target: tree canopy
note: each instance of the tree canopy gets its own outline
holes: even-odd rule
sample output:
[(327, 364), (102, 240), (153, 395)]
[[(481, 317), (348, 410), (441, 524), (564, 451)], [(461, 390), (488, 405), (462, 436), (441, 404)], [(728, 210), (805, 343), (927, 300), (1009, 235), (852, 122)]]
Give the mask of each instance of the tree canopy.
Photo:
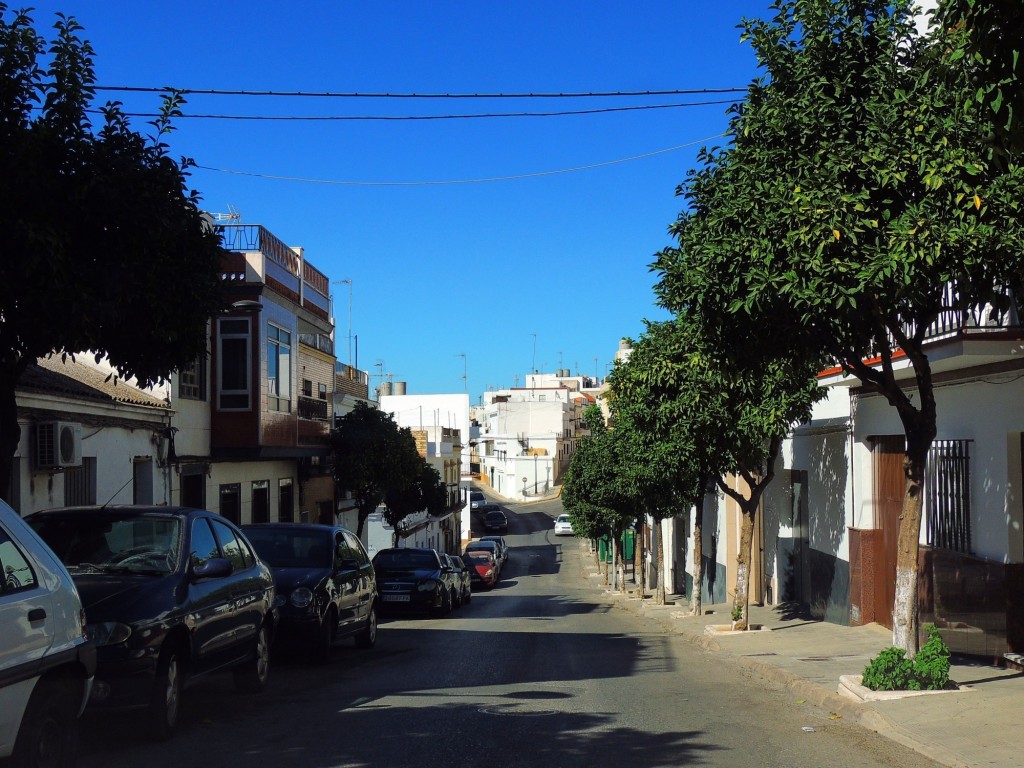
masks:
[(218, 237), (204, 222), (196, 193), (186, 189), (188, 161), (174, 162), (165, 142), (182, 100), (170, 93), (149, 137), (133, 132), (118, 103), (106, 103), (94, 125), (94, 51), (74, 19), (58, 15), (52, 43), (37, 32), (27, 12), (8, 13), (8, 5), (0, 2), (0, 231), (5, 255), (0, 261), (0, 496), (8, 492), (12, 459), (20, 440), (14, 390), (24, 370), (42, 356), (86, 351), (109, 362), (122, 378), (136, 377), (142, 387), (163, 381), (176, 369), (206, 353), (206, 323), (225, 304), (219, 277), (223, 253)]
[(398, 532), (401, 521), (410, 514), (425, 509), (433, 513), (443, 511), (442, 495), (444, 491), (439, 475), (418, 452), (411, 431), (398, 425), (390, 414), (369, 405), (363, 401), (357, 401), (352, 411), (341, 417), (331, 435), (331, 443), (334, 455), (334, 476), (340, 490), (351, 493), (358, 509), (357, 534), (361, 536), (366, 519), (381, 505), (385, 505), (385, 521)]
[[(900, 534), (895, 643), (912, 654), (917, 648), (916, 603), (917, 543), (920, 533), (920, 492), (928, 450), (936, 430), (934, 393), (925, 344), (933, 324), (987, 303), (1003, 308), (1024, 274), (1024, 220), (1021, 216), (1022, 174), (1018, 165), (994, 163), (986, 139), (992, 128), (991, 112), (976, 109), (975, 69), (963, 65), (967, 58), (939, 40), (918, 36), (909, 2), (881, 0), (782, 0), (770, 20), (744, 21), (744, 37), (751, 43), (765, 76), (750, 84), (746, 100), (733, 110), (727, 145), (702, 154), (703, 164), (680, 189), (688, 205), (672, 229), (680, 245), (659, 255), (659, 296), (667, 307), (711, 319), (711, 330), (737, 328), (751, 335), (751, 348), (767, 344), (792, 350), (792, 356), (836, 364), (885, 397), (896, 408), (907, 436), (907, 495)], [(903, 356), (912, 363), (917, 398), (897, 377), (895, 361)]]

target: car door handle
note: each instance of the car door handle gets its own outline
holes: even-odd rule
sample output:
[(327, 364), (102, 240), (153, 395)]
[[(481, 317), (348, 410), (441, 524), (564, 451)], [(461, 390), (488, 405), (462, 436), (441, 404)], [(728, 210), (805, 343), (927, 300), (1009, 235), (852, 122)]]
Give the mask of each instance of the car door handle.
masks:
[(34, 608), (29, 611), (27, 617), (29, 622), (35, 622), (44, 620), (46, 617), (46, 613), (45, 609), (41, 608)]

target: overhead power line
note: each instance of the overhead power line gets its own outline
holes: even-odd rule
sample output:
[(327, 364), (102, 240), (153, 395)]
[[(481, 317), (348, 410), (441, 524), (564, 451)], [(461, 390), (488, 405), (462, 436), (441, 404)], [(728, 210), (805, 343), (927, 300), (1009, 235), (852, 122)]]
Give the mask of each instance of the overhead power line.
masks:
[[(731, 104), (736, 103), (736, 99), (655, 105), (645, 105), (545, 112), (481, 113), (429, 115), (333, 115), (326, 116), (272, 115), (239, 115), (184, 113), (176, 115), (175, 119), (202, 119), (256, 121), (420, 121), (495, 118), (552, 117), (680, 108)], [(125, 117), (154, 118), (160, 116), (156, 113), (124, 112)], [(102, 110), (85, 110), (93, 114), (102, 114)]]
[(365, 181), (320, 179), (277, 175), (218, 168), (197, 164), (193, 166), (198, 169), (236, 175), (273, 180), (332, 185), (357, 186), (434, 186), (494, 182), (517, 180), (576, 172), (638, 160), (702, 144), (727, 135), (720, 134), (691, 142), (630, 157), (563, 169), (505, 176), (455, 180), (399, 181)]
[(541, 98), (584, 98), (705, 95), (746, 92), (747, 88), (720, 88), (632, 91), (524, 93), (435, 93), (343, 92), (269, 91), (218, 89), (200, 89), (163, 87), (113, 86), (94, 86), (95, 91), (155, 93), (167, 93), (172, 92), (187, 95), (251, 96), (274, 97), (349, 98), (422, 99), (518, 99)]

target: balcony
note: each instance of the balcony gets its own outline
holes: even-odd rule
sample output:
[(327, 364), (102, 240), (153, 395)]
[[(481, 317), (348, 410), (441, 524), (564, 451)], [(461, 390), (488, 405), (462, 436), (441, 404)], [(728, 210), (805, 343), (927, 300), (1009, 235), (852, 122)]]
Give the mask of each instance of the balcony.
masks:
[(297, 412), (300, 419), (322, 421), (326, 422), (328, 419), (328, 402), (322, 399), (300, 395), (298, 398), (298, 407)]

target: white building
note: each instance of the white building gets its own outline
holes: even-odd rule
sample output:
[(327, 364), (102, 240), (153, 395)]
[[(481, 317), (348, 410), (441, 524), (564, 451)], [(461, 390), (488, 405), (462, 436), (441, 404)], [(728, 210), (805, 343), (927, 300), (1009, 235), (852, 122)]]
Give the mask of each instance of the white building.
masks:
[(480, 480), (506, 498), (527, 499), (546, 494), (559, 482), (582, 435), (582, 414), (587, 406), (596, 402), (596, 397), (581, 385), (593, 381), (586, 377), (571, 377), (567, 371), (552, 375), (533, 374), (526, 380), (534, 386), (485, 393), (484, 404), (475, 410), (479, 427), (475, 455), (479, 462)]

